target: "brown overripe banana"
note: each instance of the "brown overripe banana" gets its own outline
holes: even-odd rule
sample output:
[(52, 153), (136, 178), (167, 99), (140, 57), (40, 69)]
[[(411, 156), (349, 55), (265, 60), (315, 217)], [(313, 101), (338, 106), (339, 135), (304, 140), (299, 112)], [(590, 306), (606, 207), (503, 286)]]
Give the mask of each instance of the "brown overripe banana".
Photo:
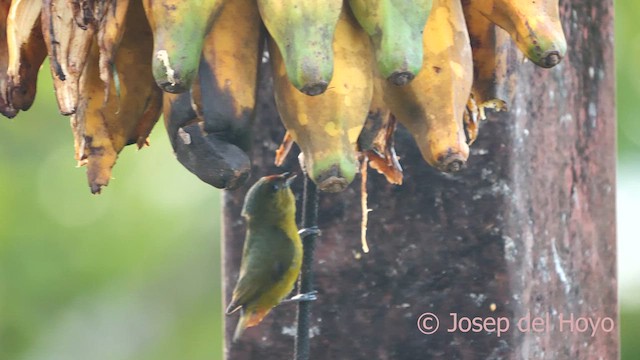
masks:
[(84, 69), (91, 46), (95, 29), (93, 25), (83, 29), (77, 24), (74, 15), (72, 4), (69, 0), (43, 0), (41, 18), (43, 35), (47, 47), (57, 100), (61, 114), (68, 115), (75, 113), (78, 105), (80, 77)]
[(7, 71), (9, 59), (7, 40), (7, 32), (6, 32), (9, 10), (10, 4), (7, 0), (0, 2), (0, 113), (9, 118), (13, 118), (17, 114), (17, 110), (12, 107), (9, 101), (7, 90), (8, 80)]
[(12, 0), (10, 9), (7, 30), (9, 61), (7, 72), (8, 79), (7, 90), (7, 96), (13, 108), (21, 110), (28, 110), (33, 103), (36, 93), (38, 73), (47, 53), (47, 49), (43, 38), (40, 18), (42, 5), (42, 0)]
[(136, 144), (141, 147), (147, 144), (147, 137), (159, 117), (162, 107), (162, 94), (155, 84), (151, 69), (152, 35), (150, 27), (144, 19), (142, 4), (138, 1), (131, 1), (126, 19), (126, 29), (114, 60), (115, 72), (118, 78), (119, 92), (112, 78), (109, 94), (105, 102), (105, 83), (100, 79), (99, 48), (94, 40), (80, 82), (81, 94), (77, 112), (72, 117), (72, 126), (76, 141), (76, 158), (81, 166), (86, 164), (89, 183), (92, 193), (99, 193), (102, 187), (107, 185), (111, 177), (111, 170), (115, 163), (118, 154), (126, 144)]
[(114, 60), (125, 30), (125, 22), (130, 0), (104, 0), (109, 2), (107, 10), (101, 18), (98, 27), (96, 36), (100, 52), (99, 59), (100, 78), (105, 84), (105, 99), (109, 96), (110, 80), (116, 75), (114, 72)]

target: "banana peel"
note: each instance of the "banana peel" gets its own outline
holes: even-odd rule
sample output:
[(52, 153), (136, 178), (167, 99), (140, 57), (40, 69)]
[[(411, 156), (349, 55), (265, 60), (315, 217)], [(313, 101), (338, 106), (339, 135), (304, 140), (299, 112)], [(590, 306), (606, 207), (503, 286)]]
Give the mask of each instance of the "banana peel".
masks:
[(41, 16), (42, 0), (13, 0), (11, 4), (6, 32), (8, 45), (9, 61), (7, 71), (8, 81), (6, 85), (6, 93), (11, 106), (18, 110), (28, 110), (34, 102), (36, 94), (38, 74), (41, 66), (47, 55), (47, 50), (44, 40), (41, 27)]
[(373, 97), (367, 119), (361, 132), (358, 138), (358, 149), (363, 155), (363, 161), (368, 162), (370, 166), (386, 177), (387, 181), (392, 184), (401, 185), (403, 181), (403, 171), (394, 147), (394, 136), (396, 128), (396, 120), (387, 105), (384, 103), (383, 96), (379, 91), (374, 91)]
[(156, 86), (151, 70), (152, 34), (149, 25), (144, 21), (139, 21), (144, 12), (140, 3), (134, 1), (129, 4), (129, 11), (126, 21), (126, 29), (114, 60), (115, 72), (119, 80), (119, 91), (116, 91), (114, 81), (111, 81), (109, 94), (105, 102), (105, 84), (100, 77), (100, 53), (97, 41), (93, 41), (87, 61), (80, 80), (80, 96), (78, 110), (72, 117), (71, 123), (75, 137), (76, 155), (79, 165), (86, 165), (89, 185), (92, 193), (99, 193), (110, 181), (112, 168), (115, 164), (118, 153), (127, 145), (136, 143), (139, 148), (147, 144), (147, 137), (160, 115), (162, 108), (162, 93)]

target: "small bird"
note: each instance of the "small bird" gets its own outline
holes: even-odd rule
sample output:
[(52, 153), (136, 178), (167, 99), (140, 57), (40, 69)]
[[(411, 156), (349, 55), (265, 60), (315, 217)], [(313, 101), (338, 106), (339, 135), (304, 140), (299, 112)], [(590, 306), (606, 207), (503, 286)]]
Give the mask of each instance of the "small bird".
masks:
[(299, 275), (302, 261), (302, 243), (295, 220), (296, 207), (294, 195), (289, 186), (295, 177), (286, 174), (266, 176), (257, 181), (249, 190), (245, 198), (242, 215), (248, 221), (238, 281), (233, 292), (232, 299), (226, 311), (227, 316), (241, 309), (241, 315), (232, 340), (236, 341), (245, 329), (256, 325), (291, 292)]

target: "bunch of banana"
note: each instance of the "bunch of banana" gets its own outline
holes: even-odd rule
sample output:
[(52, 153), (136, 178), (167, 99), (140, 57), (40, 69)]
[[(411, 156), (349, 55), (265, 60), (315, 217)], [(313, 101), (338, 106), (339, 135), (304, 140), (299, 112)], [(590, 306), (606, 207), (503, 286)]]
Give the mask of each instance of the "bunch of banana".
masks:
[[(507, 52), (513, 39), (521, 51), (536, 64), (548, 68), (560, 63), (567, 49), (560, 20), (557, 0), (101, 0), (13, 0), (0, 2), (0, 113), (11, 118), (34, 102), (38, 71), (48, 55), (60, 112), (71, 117), (78, 163), (87, 166), (90, 188), (95, 194), (108, 183), (119, 152), (128, 144), (143, 146), (162, 109), (168, 134), (178, 160), (202, 180), (218, 188), (233, 189), (243, 184), (250, 175), (251, 163), (248, 153), (258, 94), (257, 87), (261, 63), (270, 59), (273, 70), (273, 96), (287, 134), (275, 160), (280, 164), (295, 141), (304, 155), (304, 168), (322, 191), (341, 191), (351, 183), (356, 173), (370, 165), (394, 184), (402, 184), (402, 169), (394, 148), (396, 119), (411, 132), (426, 162), (443, 172), (458, 171), (465, 163), (487, 109), (506, 110), (506, 103), (499, 99), (498, 83), (504, 83)], [(264, 54), (263, 44), (268, 44), (269, 57)]]
[(275, 101), (283, 123), (293, 139), (299, 146), (304, 156), (305, 167), (310, 177), (318, 186), (320, 190), (332, 192), (342, 191), (351, 183), (358, 169), (356, 149), (357, 139), (366, 120), (372, 96), (373, 86), (372, 66), (373, 62), (373, 52), (365, 32), (361, 29), (348, 9), (343, 8), (339, 18), (333, 43), (334, 63), (334, 74), (325, 93), (314, 96), (309, 96), (299, 92), (289, 80), (284, 59), (274, 39), (269, 38), (269, 47), (273, 68)]

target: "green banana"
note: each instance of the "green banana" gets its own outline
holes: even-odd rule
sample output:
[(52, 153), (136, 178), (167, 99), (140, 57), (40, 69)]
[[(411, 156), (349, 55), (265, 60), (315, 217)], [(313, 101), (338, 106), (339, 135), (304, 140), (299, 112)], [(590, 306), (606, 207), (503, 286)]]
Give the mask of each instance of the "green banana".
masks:
[(348, 0), (357, 20), (370, 36), (373, 42), (376, 55), (377, 65), (381, 75), (395, 85), (401, 86), (406, 84), (416, 76), (422, 67), (423, 54), (422, 47), (422, 32), (430, 13), (432, 5), (432, 0)]
[(291, 82), (297, 89), (305, 94), (312, 96), (324, 93), (333, 76), (334, 66), (334, 54), (332, 48), (334, 34), (343, 4), (343, 0), (257, 0), (261, 16), (272, 38), (283, 57), (288, 77)]
[(169, 93), (180, 93), (189, 90), (193, 80), (197, 73), (202, 49), (205, 37), (209, 30), (213, 20), (226, 0), (143, 0), (145, 11), (154, 35), (154, 46), (152, 62), (153, 75), (159, 87)]

